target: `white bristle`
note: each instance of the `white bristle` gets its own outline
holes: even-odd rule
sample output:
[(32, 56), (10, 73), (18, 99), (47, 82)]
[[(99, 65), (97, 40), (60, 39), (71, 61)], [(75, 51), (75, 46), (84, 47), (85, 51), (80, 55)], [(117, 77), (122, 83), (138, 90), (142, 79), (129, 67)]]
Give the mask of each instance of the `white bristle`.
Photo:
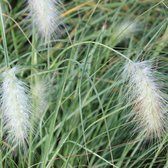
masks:
[(120, 24), (119, 28), (120, 27), (119, 31), (121, 32), (119, 33), (123, 33), (123, 35), (127, 37), (127, 35), (131, 35), (129, 34), (133, 33), (137, 31), (137, 26), (138, 26), (136, 22), (132, 22), (128, 21), (126, 22), (125, 22), (121, 24)]
[(2, 93), (2, 100), (1, 98), (3, 117), (4, 126), (7, 136), (7, 141), (13, 145), (19, 146), (25, 145), (28, 135), (28, 131), (30, 126), (29, 119), (29, 112), (30, 114), (29, 108), (29, 101), (24, 83), (22, 82), (15, 76), (16, 68), (12, 68), (5, 71), (3, 74)]
[(151, 138), (161, 137), (165, 129), (165, 113), (166, 115), (165, 106), (165, 101), (163, 97), (162, 96), (162, 92), (161, 92), (156, 79), (153, 72), (154, 71), (150, 65), (150, 64), (151, 63), (143, 61), (145, 62), (129, 62), (125, 67), (124, 74), (127, 79), (128, 79), (129, 83), (128, 82), (129, 88), (128, 93), (130, 101), (133, 102), (133, 111), (134, 119), (136, 120), (137, 124), (138, 131), (140, 131), (140, 134), (144, 134), (146, 137)]
[(50, 39), (54, 34), (58, 28), (58, 27), (60, 23), (60, 14), (58, 9), (59, 1), (57, 0), (28, 0), (28, 6), (30, 13), (30, 17), (32, 18), (34, 25), (36, 25), (37, 30), (40, 35), (41, 36), (46, 39)]
[(43, 113), (44, 113), (48, 106), (48, 95), (49, 89), (47, 89), (47, 82), (44, 80), (40, 80), (36, 82), (32, 87), (32, 97), (34, 98), (33, 102), (34, 104), (34, 108), (33, 106), (35, 113), (35, 117), (39, 119), (41, 116), (42, 118)]
[(124, 21), (126, 22), (123, 22), (117, 25), (113, 31), (113, 35), (114, 37), (112, 38), (116, 39), (114, 38), (118, 39), (123, 40), (123, 39), (131, 37), (131, 35), (135, 34), (140, 28), (139, 24), (135, 22), (128, 21)]

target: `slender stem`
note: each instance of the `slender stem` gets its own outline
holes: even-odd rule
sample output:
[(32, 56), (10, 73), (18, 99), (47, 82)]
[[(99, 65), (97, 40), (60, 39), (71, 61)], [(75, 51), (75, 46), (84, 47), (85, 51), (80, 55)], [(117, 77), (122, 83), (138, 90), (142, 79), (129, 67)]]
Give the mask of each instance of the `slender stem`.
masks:
[[(37, 83), (37, 77), (36, 75), (32, 75), (37, 71), (34, 68), (34, 66), (36, 66), (38, 62), (37, 54), (36, 45), (36, 35), (34, 26), (33, 24), (32, 39), (32, 57), (31, 64), (33, 67), (31, 70), (32, 77), (31, 78), (31, 85), (32, 87), (35, 83), (36, 81)], [(34, 117), (35, 115), (32, 110), (32, 114), (30, 119), (31, 127), (31, 128), (29, 136), (29, 152), (28, 163), (28, 167), (32, 166), (31, 165), (32, 159), (32, 154), (33, 152), (32, 153), (33, 142), (32, 144), (33, 140), (33, 136), (34, 122)], [(32, 93), (32, 98), (33, 102), (31, 103), (33, 103), (32, 107), (34, 108), (34, 97)]]
[[(0, 1), (0, 23), (1, 31), (2, 39), (4, 50), (4, 57), (6, 66), (9, 67), (9, 60), (8, 51), (6, 39), (6, 35), (4, 34), (6, 34), (5, 29), (4, 22), (2, 14), (2, 7), (1, 7), (2, 5)], [(2, 150), (0, 150), (0, 167), (3, 168), (3, 163), (2, 163), (3, 161), (2, 156), (3, 158), (2, 154)], [(3, 134), (2, 127), (2, 123), (1, 121), (0, 130), (1, 128), (0, 139), (0, 143), (2, 146), (2, 138)]]
[(48, 51), (47, 49), (47, 66), (49, 70), (50, 67), (50, 42), (48, 42), (47, 47)]
[[(2, 128), (3, 126), (1, 117), (2, 117), (0, 114), (0, 120), (1, 120), (0, 124), (1, 122), (0, 127), (1, 131), (0, 136), (0, 144), (2, 147), (2, 141), (3, 133)], [(2, 163), (3, 162), (2, 159), (2, 150), (0, 150), (0, 167), (2, 167), (3, 168)]]
[(2, 13), (2, 5), (0, 2), (0, 18), (1, 32), (2, 37), (3, 41), (4, 53), (5, 63), (8, 68), (9, 66), (9, 61), (8, 50), (7, 46), (6, 35), (4, 34), (6, 34), (5, 30), (4, 21)]

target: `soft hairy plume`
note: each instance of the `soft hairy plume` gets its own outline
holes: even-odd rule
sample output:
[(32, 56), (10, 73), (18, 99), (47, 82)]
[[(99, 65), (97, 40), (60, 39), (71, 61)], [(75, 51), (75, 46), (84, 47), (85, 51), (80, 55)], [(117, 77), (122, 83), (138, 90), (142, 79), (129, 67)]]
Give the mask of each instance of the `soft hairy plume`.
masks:
[(16, 70), (16, 68), (6, 70), (3, 74), (3, 81), (1, 89), (2, 89), (2, 98), (1, 98), (3, 117), (4, 126), (7, 136), (7, 141), (13, 145), (20, 146), (25, 146), (28, 135), (29, 127), (30, 127), (29, 118), (29, 112), (30, 114), (29, 107), (29, 100), (28, 98), (25, 84), (21, 81), (15, 76)]
[(60, 22), (60, 14), (58, 8), (59, 4), (59, 0), (28, 0), (28, 6), (30, 13), (30, 17), (32, 18), (33, 22), (37, 29), (39, 34), (43, 37), (48, 40), (52, 37), (50, 36), (54, 36), (54, 34), (57, 30), (59, 26)]
[(112, 36), (112, 38), (115, 42), (117, 39), (117, 42), (120, 42), (125, 39), (131, 37), (131, 35), (135, 34), (138, 30), (139, 32), (140, 27), (138, 23), (136, 22), (128, 21), (124, 21), (126, 22), (121, 22), (120, 24), (116, 25), (116, 26), (113, 31)]
[(138, 24), (136, 22), (126, 21), (128, 22), (124, 22), (119, 25), (118, 26), (118, 32), (121, 36), (128, 37), (133, 33), (135, 33), (138, 29)]
[(48, 101), (49, 89), (47, 88), (48, 86), (46, 81), (44, 80), (38, 80), (32, 87), (32, 97), (34, 98), (33, 100), (33, 104), (34, 102), (33, 108), (35, 112), (35, 116), (38, 120), (41, 116), (42, 118), (43, 113), (44, 113), (48, 106)]
[(125, 65), (124, 75), (128, 80), (128, 85), (129, 87), (128, 94), (131, 102), (133, 102), (133, 112), (134, 118), (137, 123), (138, 131), (140, 131), (140, 135), (141, 134), (145, 135), (148, 138), (154, 138), (161, 137), (165, 130), (165, 113), (166, 115), (165, 106), (165, 101), (159, 88), (158, 83), (155, 76), (154, 75), (153, 70), (149, 62), (130, 62), (129, 63)]

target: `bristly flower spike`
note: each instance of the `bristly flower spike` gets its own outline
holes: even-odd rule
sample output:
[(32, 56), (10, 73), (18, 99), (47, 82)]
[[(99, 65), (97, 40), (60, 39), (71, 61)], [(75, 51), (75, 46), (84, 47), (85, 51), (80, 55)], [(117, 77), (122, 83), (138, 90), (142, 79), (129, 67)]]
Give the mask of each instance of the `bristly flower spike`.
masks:
[(145, 137), (150, 139), (153, 138), (161, 138), (165, 130), (166, 124), (166, 116), (165, 99), (163, 98), (163, 94), (160, 89), (158, 82), (154, 74), (154, 70), (150, 64), (150, 62), (145, 61), (141, 62), (130, 62), (125, 65), (124, 71), (123, 75), (127, 78), (128, 82), (129, 90), (128, 88), (128, 93), (130, 101), (133, 102), (133, 114), (134, 118), (137, 123), (137, 127), (136, 132), (137, 130), (141, 133), (139, 134), (145, 135)]
[(121, 24), (116, 25), (116, 26), (113, 31), (112, 35), (112, 39), (114, 40), (118, 40), (118, 42), (120, 42), (125, 39), (129, 38), (141, 29), (138, 23), (136, 22), (126, 21), (124, 22), (119, 23)]
[(48, 40), (50, 40), (50, 39), (56, 32), (57, 31), (60, 24), (60, 16), (59, 7), (60, 3), (59, 0), (28, 0), (28, 8), (30, 13), (29, 14), (33, 21), (34, 26), (35, 25), (39, 35), (44, 38)]
[(34, 105), (33, 109), (35, 113), (35, 117), (38, 119), (40, 119), (46, 110), (48, 106), (49, 100), (48, 101), (49, 97), (49, 91), (50, 93), (49, 89), (46, 89), (49, 87), (46, 80), (42, 79), (41, 79), (37, 81), (35, 81), (37, 82), (33, 85), (31, 91), (32, 89), (32, 97), (34, 98), (33, 101)]
[(30, 127), (29, 118), (30, 110), (29, 99), (27, 94), (27, 90), (25, 84), (17, 78), (15, 74), (17, 70), (17, 68), (13, 68), (11, 69), (7, 69), (2, 75), (3, 77), (3, 81), (1, 89), (2, 89), (2, 99), (1, 97), (2, 109), (3, 117), (4, 129), (7, 135), (7, 142), (14, 146), (23, 146), (25, 147), (28, 136), (28, 132)]

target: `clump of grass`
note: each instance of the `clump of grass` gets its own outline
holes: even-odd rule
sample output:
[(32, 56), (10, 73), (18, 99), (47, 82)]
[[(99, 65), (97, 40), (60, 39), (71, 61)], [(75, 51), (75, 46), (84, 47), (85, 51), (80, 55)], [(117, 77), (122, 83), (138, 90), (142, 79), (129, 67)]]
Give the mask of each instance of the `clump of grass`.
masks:
[[(59, 10), (59, 1), (53, 0), (29, 0), (25, 1), (13, 0), (2, 0), (0, 4), (3, 10), (0, 10), (0, 52), (1, 68), (21, 65), (23, 69), (16, 81), (25, 81), (27, 85), (31, 88), (32, 101), (33, 106), (31, 116), (31, 129), (27, 138), (28, 150), (25, 156), (21, 150), (13, 151), (17, 154), (13, 157), (12, 144), (4, 139), (7, 132), (1, 124), (0, 137), (0, 143), (8, 147), (8, 151), (4, 150), (0, 151), (0, 166), (5, 168), (26, 167), (48, 168), (53, 167), (122, 167), (126, 168), (161, 167), (168, 167), (167, 151), (165, 147), (167, 143), (167, 138), (164, 133), (165, 129), (161, 123), (165, 105), (162, 100), (159, 84), (153, 74), (153, 69), (147, 64), (142, 62), (135, 63), (132, 69), (139, 69), (143, 74), (149, 69), (150, 75), (145, 74), (142, 79), (145, 75), (152, 87), (148, 90), (153, 96), (153, 110), (146, 110), (144, 106), (148, 108), (149, 104), (145, 103), (132, 95), (130, 90), (131, 102), (126, 102), (123, 106), (123, 95), (121, 87), (125, 88), (126, 86), (118, 75), (122, 69), (123, 61), (130, 60), (156, 60), (160, 74), (167, 73), (167, 56), (168, 52), (166, 43), (167, 9), (165, 1), (155, 2), (151, 0), (145, 1), (125, 1), (93, 0), (89, 1), (75, 0), (65, 1), (65, 12)], [(137, 130), (146, 137), (155, 138), (161, 137), (157, 145), (152, 143), (144, 149), (144, 138), (137, 139), (133, 137), (134, 132), (125, 130), (133, 127), (132, 122), (123, 122), (123, 112), (128, 111), (128, 107), (131, 108), (130, 103), (133, 103), (133, 110), (139, 112), (138, 106), (143, 107), (144, 111), (149, 112), (150, 116), (156, 123), (151, 122), (150, 127), (150, 131), (147, 132), (147, 117), (142, 118), (144, 122), (140, 121), (134, 116), (137, 121)], [(57, 30), (61, 21), (60, 16), (66, 17), (66, 26), (71, 44), (66, 35), (60, 36)], [(127, 71), (130, 87), (138, 84), (130, 77), (136, 75)], [(42, 85), (43, 81), (41, 77), (47, 76), (50, 84), (52, 82), (52, 88)], [(37, 128), (34, 122), (34, 117), (37, 113), (40, 119)], [(57, 43), (51, 38), (58, 33)], [(158, 113), (153, 116), (156, 108), (158, 108)], [(138, 97), (141, 92), (136, 93), (138, 89), (134, 91)], [(26, 4), (29, 10), (23, 10)], [(166, 83), (168, 80), (167, 76), (164, 75)], [(143, 114), (131, 113), (136, 116)], [(10, 73), (10, 68), (4, 72)], [(26, 29), (30, 25), (33, 29)], [(142, 98), (146, 99), (145, 94), (143, 94)], [(48, 98), (47, 93), (51, 93)], [(161, 103), (158, 105), (157, 99)], [(138, 100), (140, 104), (135, 104)], [(2, 109), (2, 114), (6, 111)], [(146, 68), (141, 64), (145, 64)]]

